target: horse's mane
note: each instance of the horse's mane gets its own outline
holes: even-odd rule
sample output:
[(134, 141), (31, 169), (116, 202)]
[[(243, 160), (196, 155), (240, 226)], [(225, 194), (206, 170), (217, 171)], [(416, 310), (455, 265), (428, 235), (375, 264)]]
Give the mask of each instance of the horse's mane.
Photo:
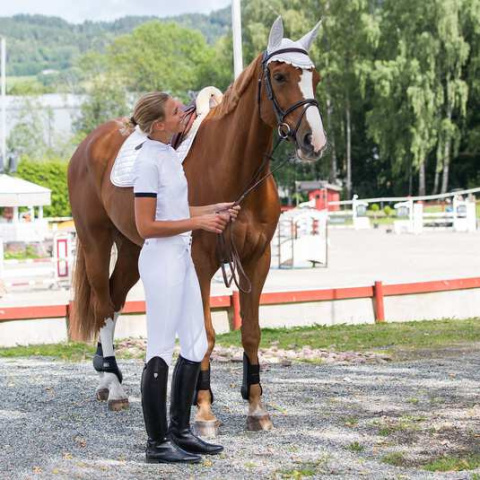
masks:
[(228, 88), (225, 93), (222, 101), (218, 106), (211, 110), (211, 118), (219, 119), (231, 113), (237, 106), (240, 99), (250, 85), (252, 81), (257, 80), (257, 67), (261, 57), (260, 54), (240, 75)]

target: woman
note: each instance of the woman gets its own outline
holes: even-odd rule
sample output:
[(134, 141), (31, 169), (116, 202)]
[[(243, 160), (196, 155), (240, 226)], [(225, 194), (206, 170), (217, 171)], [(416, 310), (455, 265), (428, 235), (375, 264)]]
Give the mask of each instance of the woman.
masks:
[[(148, 136), (135, 163), (134, 188), (136, 225), (139, 233), (145, 240), (139, 259), (139, 271), (145, 289), (147, 321), (147, 355), (141, 383), (143, 413), (148, 437), (146, 453), (146, 462), (179, 462), (196, 463), (201, 460), (200, 454), (216, 454), (224, 450), (222, 446), (207, 443), (192, 433), (190, 426), (191, 407), (201, 362), (208, 348), (200, 289), (191, 255), (191, 231), (200, 229), (214, 233), (221, 233), (229, 221), (236, 218), (240, 209), (231, 202), (199, 207), (189, 207), (187, 182), (182, 165), (173, 149), (168, 145), (172, 135), (183, 130), (182, 120), (183, 114), (179, 103), (166, 93), (154, 92), (144, 96), (137, 102), (132, 119)], [(167, 428), (166, 403), (168, 371), (172, 358), (176, 333), (180, 339), (181, 353), (174, 369), (171, 390), (170, 424)]]

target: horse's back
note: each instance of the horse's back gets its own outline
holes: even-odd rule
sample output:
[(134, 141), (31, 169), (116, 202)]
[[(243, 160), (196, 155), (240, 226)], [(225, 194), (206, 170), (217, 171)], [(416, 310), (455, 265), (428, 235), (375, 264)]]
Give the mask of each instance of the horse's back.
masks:
[(68, 174), (68, 186), (72, 211), (77, 229), (95, 221), (104, 222), (109, 219), (104, 202), (106, 189), (115, 188), (111, 183), (109, 178), (111, 169), (121, 146), (131, 132), (129, 131), (124, 132), (125, 126), (120, 120), (112, 120), (96, 128), (82, 141), (74, 153), (69, 163)]
[[(131, 132), (123, 133), (124, 125), (118, 120), (113, 120), (101, 125), (91, 132), (79, 145), (71, 158), (69, 166), (69, 181), (88, 176), (93, 176), (96, 181), (101, 180), (106, 172), (112, 165), (119, 151), (121, 146)], [(75, 187), (73, 182), (69, 187)]]

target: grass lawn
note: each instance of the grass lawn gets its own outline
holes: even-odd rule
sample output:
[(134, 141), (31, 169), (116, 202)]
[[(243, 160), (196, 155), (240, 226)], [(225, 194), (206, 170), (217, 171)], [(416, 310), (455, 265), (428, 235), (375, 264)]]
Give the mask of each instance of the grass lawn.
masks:
[[(434, 321), (426, 321), (361, 325), (318, 326), (270, 329), (263, 329), (260, 347), (267, 348), (274, 344), (281, 349), (299, 349), (308, 344), (311, 348), (332, 349), (338, 352), (345, 351), (380, 351), (393, 355), (393, 357), (402, 358), (409, 355), (415, 356), (415, 352), (428, 350), (464, 347), (480, 341), (480, 319), (473, 318), (466, 320), (449, 319)], [(96, 349), (92, 346), (79, 343), (63, 343), (64, 344), (30, 346), (26, 347), (0, 348), (0, 357), (14, 357), (47, 356), (69, 361), (80, 361), (90, 358)], [(240, 331), (217, 335), (217, 344), (224, 346), (241, 346)]]
[[(313, 348), (332, 348), (338, 351), (346, 351), (353, 350), (358, 351), (377, 350), (393, 352), (397, 349), (423, 349), (454, 346), (458, 346), (480, 341), (480, 319), (474, 318), (466, 320), (457, 320), (447, 319), (443, 320), (376, 324), (324, 326), (301, 327), (272, 329), (267, 328), (262, 330), (261, 347), (268, 347), (274, 342), (280, 348), (289, 348), (298, 349), (308, 345)], [(240, 346), (240, 332), (237, 331), (218, 336), (217, 343), (227, 346), (229, 345)]]

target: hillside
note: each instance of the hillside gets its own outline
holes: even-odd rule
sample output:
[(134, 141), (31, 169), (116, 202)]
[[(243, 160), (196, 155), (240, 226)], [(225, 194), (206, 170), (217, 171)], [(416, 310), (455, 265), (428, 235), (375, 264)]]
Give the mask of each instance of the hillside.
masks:
[(38, 15), (17, 15), (10, 17), (0, 17), (0, 34), (8, 38), (8, 53), (7, 76), (33, 76), (45, 70), (66, 71), (72, 66), (77, 56), (93, 49), (101, 51), (117, 36), (131, 32), (137, 26), (150, 20), (171, 21), (176, 22), (183, 26), (200, 30), (204, 35), (209, 43), (213, 43), (228, 31), (230, 24), (230, 9), (228, 7), (208, 15), (198, 14), (188, 14), (172, 17), (160, 18), (156, 17), (134, 16), (125, 17), (111, 22), (98, 22), (86, 21), (81, 24), (71, 24), (61, 18)]

